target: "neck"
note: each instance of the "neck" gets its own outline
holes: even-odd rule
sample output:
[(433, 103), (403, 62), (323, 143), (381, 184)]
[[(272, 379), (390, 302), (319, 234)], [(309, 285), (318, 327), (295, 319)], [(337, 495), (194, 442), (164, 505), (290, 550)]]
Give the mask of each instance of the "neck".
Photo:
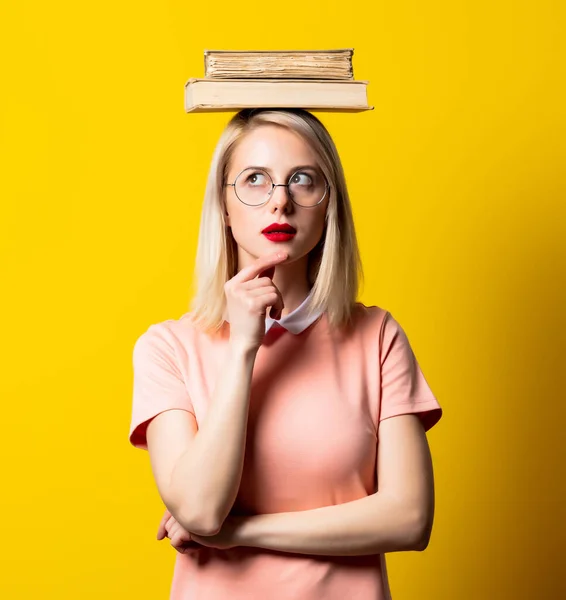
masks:
[(273, 279), (274, 284), (282, 294), (284, 305), (282, 316), (285, 316), (300, 306), (310, 292), (310, 287), (306, 272), (298, 273), (291, 268), (295, 265), (291, 265), (277, 266), (275, 272)]

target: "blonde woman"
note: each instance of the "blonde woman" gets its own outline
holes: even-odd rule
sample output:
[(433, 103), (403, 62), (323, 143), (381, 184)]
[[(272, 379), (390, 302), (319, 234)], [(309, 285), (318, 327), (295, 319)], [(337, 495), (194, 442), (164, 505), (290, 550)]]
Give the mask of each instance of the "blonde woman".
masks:
[(148, 450), (157, 489), (167, 509), (158, 530), (158, 540), (167, 537), (177, 552), (170, 597), (174, 600), (382, 600), (390, 597), (384, 553), (425, 549), (430, 539), (434, 510), (433, 468), (425, 432), (438, 422), (443, 412), (425, 379), (403, 329), (388, 310), (356, 302), (361, 268), (349, 197), (339, 155), (327, 130), (313, 114), (301, 109), (244, 109), (231, 119), (217, 144), (209, 174), (201, 221), (196, 270), (197, 290), (189, 313), (149, 326), (133, 346), (134, 386), (130, 441), (134, 446)]

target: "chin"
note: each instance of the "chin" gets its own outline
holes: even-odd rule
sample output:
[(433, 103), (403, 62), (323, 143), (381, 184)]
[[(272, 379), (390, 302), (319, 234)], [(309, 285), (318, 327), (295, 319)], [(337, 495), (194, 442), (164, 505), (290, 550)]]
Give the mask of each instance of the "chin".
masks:
[(300, 247), (296, 240), (292, 240), (288, 242), (271, 242), (264, 238), (265, 242), (258, 246), (254, 245), (238, 245), (239, 257), (245, 257), (252, 261), (260, 257), (279, 251), (283, 251), (288, 254), (288, 258), (281, 264), (285, 265), (307, 257), (311, 250), (310, 248)]

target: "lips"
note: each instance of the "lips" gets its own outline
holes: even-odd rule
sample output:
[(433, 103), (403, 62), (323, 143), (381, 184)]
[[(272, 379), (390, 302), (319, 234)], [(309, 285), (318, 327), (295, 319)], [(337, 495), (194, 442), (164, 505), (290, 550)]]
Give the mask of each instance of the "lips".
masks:
[(284, 223), (273, 223), (264, 229), (261, 233), (296, 233), (296, 229), (288, 224)]

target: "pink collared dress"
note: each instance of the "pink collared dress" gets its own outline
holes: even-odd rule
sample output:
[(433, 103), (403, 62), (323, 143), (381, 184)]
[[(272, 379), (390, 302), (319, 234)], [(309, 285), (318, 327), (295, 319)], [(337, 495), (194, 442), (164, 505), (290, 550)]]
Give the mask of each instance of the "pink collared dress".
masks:
[[(266, 337), (256, 356), (252, 380), (245, 460), (240, 489), (234, 508), (247, 514), (301, 511), (352, 501), (377, 491), (376, 471), (379, 421), (401, 414), (417, 413), (427, 431), (439, 421), (443, 412), (421, 370), (404, 331), (391, 313), (377, 306), (355, 305), (354, 327), (346, 334), (331, 331), (325, 313), (307, 315), (310, 294), (301, 306), (278, 322), (266, 319)], [(384, 555), (346, 556), (309, 555), (243, 547), (222, 550), (201, 548), (187, 554), (176, 553), (170, 600), (384, 600), (391, 598)], [(135, 447), (148, 450), (145, 433), (149, 421), (164, 410), (179, 409), (190, 412), (198, 425), (205, 418), (217, 377), (222, 368), (229, 338), (229, 325), (227, 321), (216, 337), (205, 334), (192, 325), (189, 312), (180, 317), (151, 325), (135, 342), (133, 353), (134, 379), (132, 414), (129, 439)]]

